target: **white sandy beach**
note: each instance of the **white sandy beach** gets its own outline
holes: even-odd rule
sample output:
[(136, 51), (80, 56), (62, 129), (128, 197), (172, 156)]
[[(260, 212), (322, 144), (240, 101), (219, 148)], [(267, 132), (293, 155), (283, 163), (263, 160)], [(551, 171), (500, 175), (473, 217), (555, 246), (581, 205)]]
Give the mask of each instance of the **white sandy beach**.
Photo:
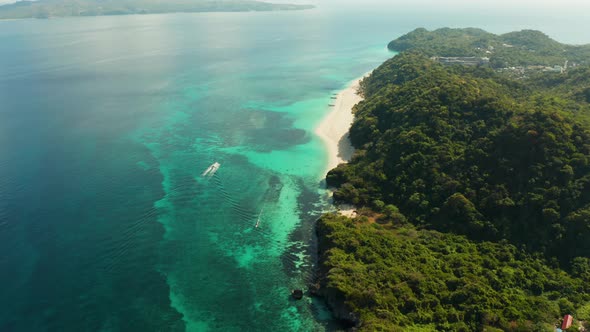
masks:
[[(326, 146), (328, 154), (328, 161), (327, 168), (324, 174), (335, 167), (339, 164), (348, 162), (354, 153), (354, 149), (350, 142), (348, 133), (354, 118), (352, 110), (355, 105), (363, 99), (357, 93), (360, 82), (366, 75), (351, 82), (348, 87), (336, 95), (336, 99), (331, 99), (332, 109), (330, 113), (325, 117), (317, 128), (315, 132), (324, 142)], [(337, 207), (338, 212), (345, 216), (353, 218), (357, 215), (355, 207), (350, 205), (342, 205)]]
[(348, 132), (353, 121), (354, 117), (352, 111), (353, 106), (362, 100), (362, 97), (357, 94), (360, 82), (364, 76), (355, 80), (345, 89), (336, 95), (336, 99), (329, 100), (334, 106), (329, 114), (325, 117), (317, 128), (315, 132), (324, 142), (327, 148), (328, 154), (328, 163), (326, 172), (334, 168), (339, 164), (349, 161), (353, 154), (354, 150), (350, 143), (348, 136)]

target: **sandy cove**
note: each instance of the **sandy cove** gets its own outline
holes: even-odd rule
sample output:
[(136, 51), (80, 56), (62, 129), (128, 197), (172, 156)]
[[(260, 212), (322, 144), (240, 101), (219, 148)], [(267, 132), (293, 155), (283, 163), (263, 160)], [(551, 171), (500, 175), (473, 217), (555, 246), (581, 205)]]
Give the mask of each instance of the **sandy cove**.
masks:
[[(324, 142), (327, 149), (328, 157), (328, 161), (327, 168), (324, 174), (340, 164), (350, 161), (354, 151), (349, 139), (349, 130), (354, 119), (353, 111), (353, 107), (363, 99), (358, 93), (360, 81), (369, 74), (362, 77), (351, 82), (348, 87), (340, 92), (333, 101), (333, 108), (316, 129), (316, 133)], [(348, 217), (356, 218), (356, 207), (349, 205), (342, 205), (337, 207), (339, 213)]]
[(349, 139), (348, 132), (354, 119), (352, 111), (353, 106), (363, 99), (358, 93), (360, 82), (365, 76), (353, 81), (348, 87), (337, 94), (336, 99), (331, 100), (334, 106), (330, 113), (325, 117), (314, 132), (324, 141), (328, 154), (328, 162), (326, 172), (336, 167), (338, 164), (348, 162), (351, 158), (354, 151)]

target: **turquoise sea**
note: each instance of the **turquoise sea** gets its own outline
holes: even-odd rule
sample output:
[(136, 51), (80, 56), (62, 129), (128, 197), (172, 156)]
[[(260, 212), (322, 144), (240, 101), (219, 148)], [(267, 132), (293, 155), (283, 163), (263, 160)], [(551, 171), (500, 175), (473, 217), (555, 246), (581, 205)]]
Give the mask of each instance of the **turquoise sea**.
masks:
[[(463, 14), (436, 15), (436, 11), (348, 9), (327, 7), (303, 12), (181, 14), (10, 21), (0, 22), (0, 331), (322, 331), (336, 328), (322, 304), (308, 298), (295, 302), (288, 297), (292, 288), (305, 288), (313, 273), (313, 221), (329, 207), (321, 182), (327, 160), (325, 148), (312, 131), (329, 110), (330, 95), (393, 55), (385, 49), (390, 40), (416, 27), (479, 26), (498, 33), (526, 27), (543, 28), (499, 13), (468, 17)], [(559, 23), (544, 22), (547, 33), (565, 42), (580, 43), (585, 40)], [(222, 165), (211, 177), (201, 175), (215, 161)]]

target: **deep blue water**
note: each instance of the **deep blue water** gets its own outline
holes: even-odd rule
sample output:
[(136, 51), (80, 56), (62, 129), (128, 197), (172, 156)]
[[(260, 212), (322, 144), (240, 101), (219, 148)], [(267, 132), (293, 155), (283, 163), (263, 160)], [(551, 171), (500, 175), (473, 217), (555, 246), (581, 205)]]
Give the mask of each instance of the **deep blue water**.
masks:
[[(322, 306), (308, 299), (295, 303), (287, 296), (291, 288), (304, 287), (310, 279), (313, 256), (310, 248), (313, 220), (327, 208), (320, 182), (326, 161), (325, 149), (312, 131), (327, 112), (331, 94), (392, 56), (384, 47), (392, 39), (416, 27), (478, 26), (502, 33), (517, 28), (538, 28), (538, 16), (507, 18), (500, 13), (467, 15), (463, 13), (438, 15), (433, 11), (319, 9), (301, 12), (151, 15), (0, 22), (0, 293), (0, 331), (305, 331), (330, 329), (331, 323)], [(566, 42), (581, 43), (579, 28), (567, 29), (561, 20), (545, 23), (545, 32)], [(200, 175), (214, 161), (222, 165), (212, 178)], [(260, 214), (260, 228), (253, 227)]]

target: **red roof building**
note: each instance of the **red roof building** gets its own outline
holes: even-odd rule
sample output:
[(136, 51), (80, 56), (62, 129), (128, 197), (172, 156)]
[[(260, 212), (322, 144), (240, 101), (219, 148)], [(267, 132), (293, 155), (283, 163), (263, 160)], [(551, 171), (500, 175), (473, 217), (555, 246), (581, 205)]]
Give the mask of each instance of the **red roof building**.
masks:
[(566, 329), (567, 329), (572, 326), (573, 317), (570, 315), (565, 315), (563, 319), (563, 322), (561, 328), (565, 330)]

